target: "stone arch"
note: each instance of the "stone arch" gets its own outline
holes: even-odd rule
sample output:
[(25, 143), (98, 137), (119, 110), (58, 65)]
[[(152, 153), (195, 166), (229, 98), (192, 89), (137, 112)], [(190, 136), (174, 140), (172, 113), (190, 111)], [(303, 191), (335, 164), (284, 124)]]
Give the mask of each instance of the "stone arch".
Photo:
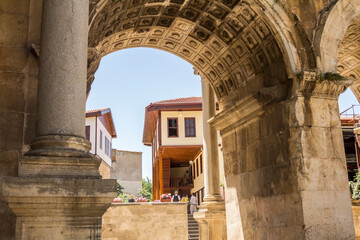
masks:
[(318, 59), (319, 64), (319, 69), (324, 72), (336, 72), (337, 70), (338, 60), (337, 62), (340, 45), (344, 38), (346, 32), (353, 21), (358, 17), (360, 17), (360, 0), (339, 0), (331, 9), (327, 16), (325, 16), (326, 20), (325, 20), (323, 25), (317, 31), (315, 38), (315, 43), (314, 47), (320, 59)]
[(88, 92), (94, 78), (94, 74), (102, 57), (112, 52), (126, 48), (139, 47), (148, 47), (160, 49), (174, 54), (189, 62), (198, 69), (202, 76), (208, 79), (221, 103), (226, 106), (233, 101), (250, 93), (258, 92), (262, 87), (270, 87), (281, 84), (290, 85), (289, 77), (293, 77), (303, 67), (296, 50), (298, 44), (297, 35), (288, 36), (290, 25), (287, 16), (281, 7), (270, 4), (267, 0), (255, 1), (241, 1), (235, 0), (212, 2), (201, 0), (196, 1), (174, 0), (132, 0), (119, 2), (100, 1), (90, 14), (89, 40), (88, 79)]
[(360, 102), (360, 58), (358, 55), (360, 54), (360, 50), (356, 42), (359, 38), (356, 33), (360, 33), (360, 0), (355, 0), (351, 1), (345, 0), (340, 0), (332, 7), (322, 28), (316, 36), (317, 44), (315, 45), (315, 49), (319, 57), (319, 69), (324, 72), (337, 72), (344, 76), (355, 80), (353, 85), (349, 87)]

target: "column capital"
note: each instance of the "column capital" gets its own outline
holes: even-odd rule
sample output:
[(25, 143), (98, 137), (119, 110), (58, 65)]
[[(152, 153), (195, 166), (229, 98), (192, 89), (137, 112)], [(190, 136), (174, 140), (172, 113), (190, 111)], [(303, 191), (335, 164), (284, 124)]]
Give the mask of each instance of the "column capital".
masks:
[(325, 97), (332, 98), (336, 98), (348, 88), (353, 82), (353, 80), (343, 77), (338, 74), (334, 73), (326, 73), (324, 74), (320, 72), (312, 71), (305, 71), (298, 74), (297, 79), (298, 83), (296, 91), (297, 95), (304, 96)]

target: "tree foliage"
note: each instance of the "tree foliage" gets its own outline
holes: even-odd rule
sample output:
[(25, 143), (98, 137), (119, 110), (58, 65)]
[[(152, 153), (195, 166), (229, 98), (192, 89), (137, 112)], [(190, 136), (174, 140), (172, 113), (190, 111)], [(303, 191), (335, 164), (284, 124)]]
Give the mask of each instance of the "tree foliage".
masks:
[(354, 176), (354, 181), (349, 181), (349, 186), (351, 194), (352, 199), (356, 200), (360, 200), (360, 173), (357, 173), (355, 177)]
[(142, 179), (142, 188), (138, 194), (137, 195), (137, 196), (141, 196), (147, 199), (148, 200), (152, 200), (152, 183), (151, 181), (147, 176), (146, 179)]

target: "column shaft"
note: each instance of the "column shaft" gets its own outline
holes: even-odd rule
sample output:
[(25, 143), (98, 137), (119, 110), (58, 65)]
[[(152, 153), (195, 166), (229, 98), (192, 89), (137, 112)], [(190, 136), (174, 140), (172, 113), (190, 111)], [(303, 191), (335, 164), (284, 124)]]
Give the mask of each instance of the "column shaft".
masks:
[(222, 199), (220, 192), (219, 160), (218, 155), (218, 141), (217, 132), (215, 128), (210, 125), (207, 121), (215, 115), (216, 111), (216, 104), (214, 94), (207, 80), (203, 78), (202, 82), (202, 103), (203, 125), (203, 148), (204, 170), (204, 176), (205, 194), (204, 201), (218, 201)]
[(89, 5), (88, 0), (45, 0), (43, 6), (41, 41), (40, 65), (38, 95), (37, 128), (37, 136), (52, 135), (63, 135), (84, 137), (86, 90), (88, 34), (88, 11)]
[(88, 18), (89, 0), (44, 0), (43, 4), (40, 55), (40, 63), (38, 93), (37, 124), (36, 137), (31, 145), (31, 150), (22, 158), (19, 168), (19, 175), (24, 176), (69, 176), (80, 178), (85, 177), (100, 178), (98, 170), (101, 160), (89, 153), (91, 146), (90, 142), (85, 139), (85, 114), (88, 40)]
[(220, 186), (218, 148), (218, 138), (216, 129), (208, 123), (208, 120), (214, 116), (216, 111), (216, 104), (214, 94), (207, 80), (202, 77), (202, 101), (203, 123), (203, 149), (204, 171), (204, 182), (205, 192), (204, 201), (200, 206), (200, 210), (194, 214), (194, 217), (199, 224), (199, 235), (201, 240), (223, 240), (227, 239), (225, 204), (221, 195), (220, 194)]

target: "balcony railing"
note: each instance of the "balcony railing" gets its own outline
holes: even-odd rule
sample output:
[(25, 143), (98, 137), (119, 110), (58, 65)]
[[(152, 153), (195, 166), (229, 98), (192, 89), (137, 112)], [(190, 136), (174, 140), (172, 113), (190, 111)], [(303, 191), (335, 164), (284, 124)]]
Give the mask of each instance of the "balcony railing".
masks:
[(178, 177), (170, 178), (170, 187), (193, 187), (192, 179), (191, 176), (187, 176), (189, 177)]

